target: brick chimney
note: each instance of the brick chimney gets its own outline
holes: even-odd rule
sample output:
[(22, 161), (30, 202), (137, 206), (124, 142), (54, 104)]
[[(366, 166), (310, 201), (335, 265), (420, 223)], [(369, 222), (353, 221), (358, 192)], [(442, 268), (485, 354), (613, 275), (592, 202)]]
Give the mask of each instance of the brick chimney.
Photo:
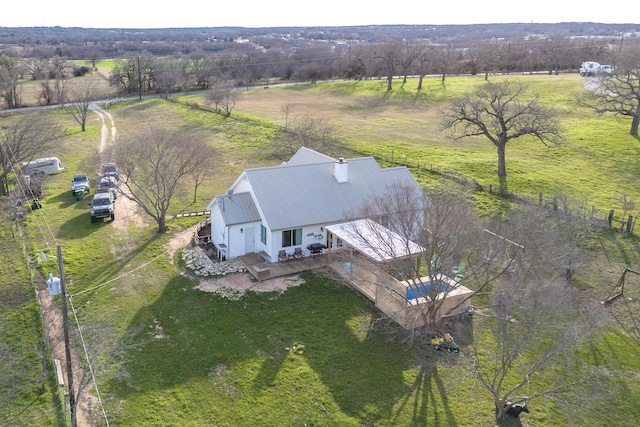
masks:
[(343, 159), (345, 158), (340, 158), (336, 161), (335, 166), (334, 175), (338, 183), (346, 183), (348, 180), (348, 162)]

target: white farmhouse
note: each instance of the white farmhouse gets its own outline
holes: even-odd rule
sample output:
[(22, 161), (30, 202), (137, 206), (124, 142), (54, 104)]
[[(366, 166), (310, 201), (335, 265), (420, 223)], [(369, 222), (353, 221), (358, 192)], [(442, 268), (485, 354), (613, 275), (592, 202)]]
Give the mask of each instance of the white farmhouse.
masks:
[[(267, 262), (278, 262), (282, 250), (292, 256), (297, 249), (307, 256), (314, 250), (339, 246), (336, 235), (328, 239), (327, 226), (357, 220), (363, 207), (399, 188), (409, 188), (417, 194), (422, 195), (422, 190), (406, 167), (381, 168), (373, 157), (346, 159), (336, 159), (303, 147), (289, 161), (274, 167), (247, 169), (240, 175), (225, 194), (216, 196), (207, 206), (211, 214), (211, 241), (217, 250), (219, 259), (230, 259), (252, 253), (260, 253)], [(410, 209), (425, 210), (430, 203), (426, 197), (417, 197)], [(370, 206), (368, 217), (384, 222), (384, 218), (376, 217), (375, 206)]]

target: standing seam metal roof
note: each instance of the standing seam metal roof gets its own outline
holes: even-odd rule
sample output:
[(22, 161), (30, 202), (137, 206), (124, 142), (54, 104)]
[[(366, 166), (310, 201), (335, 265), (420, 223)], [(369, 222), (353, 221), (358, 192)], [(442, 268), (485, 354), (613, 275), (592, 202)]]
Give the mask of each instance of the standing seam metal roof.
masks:
[(381, 169), (373, 157), (348, 159), (348, 182), (339, 184), (334, 176), (335, 161), (320, 162), (308, 164), (287, 164), (275, 167), (251, 169), (244, 171), (252, 187), (258, 203), (271, 230), (276, 230), (302, 227), (308, 225), (336, 223), (351, 219), (370, 199), (383, 196), (400, 184), (412, 184), (420, 191), (420, 187), (406, 167), (398, 167)]
[(215, 196), (215, 199), (219, 206), (220, 212), (226, 225), (232, 225), (258, 221), (260, 221), (261, 217), (250, 193), (246, 192)]

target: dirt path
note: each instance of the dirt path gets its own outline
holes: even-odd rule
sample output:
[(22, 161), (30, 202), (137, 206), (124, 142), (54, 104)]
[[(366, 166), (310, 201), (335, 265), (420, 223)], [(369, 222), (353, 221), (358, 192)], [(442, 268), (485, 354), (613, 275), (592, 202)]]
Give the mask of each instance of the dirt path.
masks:
[(97, 105), (96, 105), (91, 109), (99, 116), (102, 123), (101, 132), (101, 139), (99, 148), (99, 152), (102, 153), (104, 152), (107, 146), (107, 142), (109, 139), (109, 134), (111, 134), (111, 143), (115, 143), (116, 130), (115, 123), (111, 114), (103, 110)]
[[(115, 206), (115, 219), (113, 222), (113, 227), (125, 233), (131, 224), (138, 227), (143, 227), (147, 225), (144, 217), (138, 213), (138, 204), (121, 195), (117, 199)], [(101, 139), (99, 147), (99, 151), (101, 154), (105, 153), (110, 145), (114, 144), (117, 131), (114, 120), (112, 115), (96, 105), (91, 108), (99, 117), (102, 123), (101, 132)]]
[[(60, 360), (65, 384), (67, 379), (66, 358), (64, 343), (64, 335), (62, 317), (62, 311), (45, 289), (39, 292), (40, 305), (43, 313), (44, 321), (50, 341), (53, 357)], [(113, 224), (114, 229), (126, 233), (128, 227), (132, 224), (142, 227), (146, 225), (143, 217), (138, 214), (135, 203), (121, 196), (117, 198), (115, 220)], [(90, 394), (90, 390), (84, 390), (81, 397), (77, 403), (76, 414), (78, 427), (90, 427), (96, 424), (92, 414), (97, 407), (97, 399)], [(111, 115), (96, 105), (91, 108), (99, 117), (102, 123), (100, 144), (99, 149), (100, 153), (105, 152), (110, 144), (114, 144), (116, 131), (115, 123)], [(74, 372), (74, 388), (77, 392), (80, 378), (85, 374), (82, 368), (83, 363), (81, 358), (72, 345), (71, 351), (72, 365)]]
[[(65, 384), (68, 388), (63, 324), (62, 311), (55, 301), (53, 296), (50, 296), (47, 290), (42, 290), (38, 292), (38, 297), (43, 315), (43, 320), (49, 337), (49, 341), (53, 358), (59, 360)], [(84, 392), (77, 403), (76, 408), (76, 422), (78, 427), (90, 427), (96, 425), (92, 420), (92, 410), (95, 406), (97, 399), (87, 392)], [(72, 366), (74, 373), (73, 377), (74, 387), (77, 393), (79, 383), (84, 373), (81, 367), (82, 362), (78, 354), (71, 347), (71, 352)]]
[[(219, 278), (200, 278), (199, 283), (196, 288), (205, 292), (215, 292), (231, 298), (239, 298), (245, 291), (266, 292), (283, 291), (292, 286), (296, 286), (304, 282), (298, 276), (272, 279), (261, 282), (256, 282), (249, 273), (235, 273)], [(46, 290), (39, 292), (40, 305), (43, 313), (45, 326), (49, 334), (53, 357), (60, 360), (65, 384), (67, 379), (62, 312), (59, 306)], [(115, 219), (112, 224), (115, 232), (126, 234), (131, 225), (142, 227), (147, 225), (145, 218), (139, 214), (136, 203), (119, 194), (116, 202)], [(95, 415), (99, 409), (96, 397), (91, 394), (90, 387), (83, 392), (77, 404), (76, 413), (78, 427), (91, 427), (96, 425)], [(104, 153), (115, 140), (116, 128), (112, 115), (95, 105), (92, 110), (99, 116), (102, 123), (101, 138), (99, 147), (100, 153)], [(175, 235), (165, 246), (169, 260), (173, 263), (176, 252), (190, 245), (195, 232), (197, 224)], [(74, 372), (74, 384), (76, 391), (80, 381), (85, 373), (82, 368), (83, 364), (83, 358), (72, 345), (71, 351), (72, 365)]]

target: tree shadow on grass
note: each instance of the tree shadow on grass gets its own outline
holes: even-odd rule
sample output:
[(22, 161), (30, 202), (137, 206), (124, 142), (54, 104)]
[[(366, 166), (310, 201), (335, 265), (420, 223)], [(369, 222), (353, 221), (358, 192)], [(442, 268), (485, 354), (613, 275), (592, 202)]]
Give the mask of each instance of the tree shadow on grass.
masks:
[[(411, 387), (411, 393), (407, 393), (401, 403), (396, 409), (394, 416), (394, 421), (397, 421), (397, 416), (401, 413), (408, 410), (412, 413), (412, 425), (419, 426), (457, 426), (458, 424), (449, 404), (445, 385), (438, 371), (437, 364), (433, 360), (428, 363), (423, 364)], [(444, 412), (444, 416), (440, 415)]]
[(93, 223), (91, 221), (91, 217), (89, 211), (87, 211), (73, 217), (61, 224), (59, 231), (60, 237), (66, 240), (76, 240), (85, 238), (103, 227), (112, 227), (111, 221), (108, 219), (100, 219)]
[(395, 403), (410, 391), (404, 381), (404, 372), (415, 358), (401, 340), (375, 331), (358, 329), (359, 320), (371, 315), (372, 307), (363, 306), (362, 300), (351, 290), (321, 276), (309, 275), (307, 283), (280, 294), (271, 293), (265, 294), (247, 293), (238, 301), (194, 290), (194, 283), (183, 277), (175, 277), (166, 285), (163, 293), (151, 304), (138, 311), (131, 322), (132, 327), (143, 325), (144, 333), (137, 338), (146, 342), (142, 349), (127, 354), (129, 378), (128, 382), (110, 383), (109, 388), (118, 390), (117, 400), (136, 395), (138, 399), (165, 393), (187, 384), (213, 384), (207, 390), (211, 403), (237, 394), (237, 407), (254, 408), (251, 402), (267, 400), (296, 408), (291, 417), (302, 419), (312, 418), (323, 411), (317, 407), (299, 403), (307, 401), (312, 390), (328, 390), (332, 398), (324, 404), (337, 405), (341, 413), (329, 415), (354, 418), (365, 424), (391, 418)]

